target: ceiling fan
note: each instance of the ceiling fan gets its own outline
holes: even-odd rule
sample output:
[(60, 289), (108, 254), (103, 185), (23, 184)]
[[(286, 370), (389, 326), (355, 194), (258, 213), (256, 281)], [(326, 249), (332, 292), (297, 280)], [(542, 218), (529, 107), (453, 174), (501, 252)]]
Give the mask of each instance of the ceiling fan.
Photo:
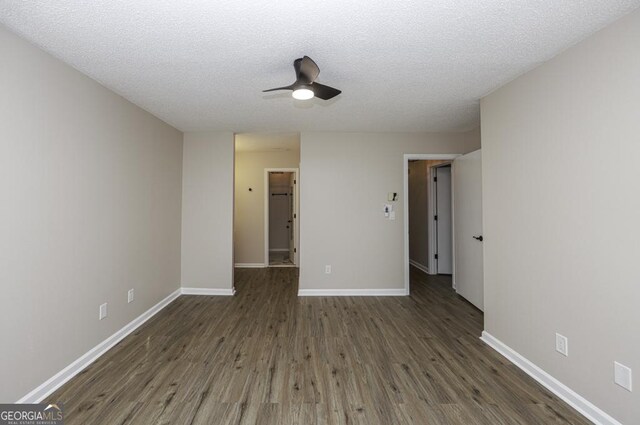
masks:
[(262, 92), (268, 92), (280, 90), (293, 90), (292, 97), (299, 100), (306, 100), (315, 97), (325, 100), (328, 100), (340, 94), (341, 90), (315, 82), (320, 72), (319, 68), (315, 62), (307, 56), (295, 60), (293, 64), (296, 72), (296, 81), (292, 84), (288, 86), (269, 89)]

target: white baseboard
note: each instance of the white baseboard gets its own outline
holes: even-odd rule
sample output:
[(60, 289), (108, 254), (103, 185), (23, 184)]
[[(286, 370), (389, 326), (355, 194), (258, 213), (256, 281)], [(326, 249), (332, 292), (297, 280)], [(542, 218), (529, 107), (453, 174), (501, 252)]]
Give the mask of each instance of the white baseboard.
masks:
[(595, 424), (608, 425), (622, 425), (622, 424), (559, 381), (521, 355), (484, 330), (480, 339), (521, 369), (530, 376)]
[(193, 288), (181, 287), (181, 294), (186, 295), (196, 295), (219, 296), (231, 296), (235, 294), (235, 288)]
[(266, 268), (267, 266), (263, 263), (235, 263), (234, 267), (237, 268)]
[(392, 289), (298, 289), (298, 296), (406, 296), (407, 294), (404, 288)]
[(429, 274), (429, 272), (428, 267), (421, 264), (413, 260), (409, 260), (410, 265), (411, 265), (417, 268), (427, 274)]
[(132, 321), (69, 365), (39, 386), (17, 401), (17, 403), (39, 403), (56, 390), (87, 367), (124, 338), (130, 334), (161, 310), (173, 301), (180, 296), (182, 290), (178, 289)]

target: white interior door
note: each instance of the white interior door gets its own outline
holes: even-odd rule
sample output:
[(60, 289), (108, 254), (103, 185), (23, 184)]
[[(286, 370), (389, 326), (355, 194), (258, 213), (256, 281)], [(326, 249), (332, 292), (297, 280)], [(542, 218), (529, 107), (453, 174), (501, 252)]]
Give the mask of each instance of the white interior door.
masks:
[(457, 292), (481, 310), (483, 310), (483, 255), (482, 232), (482, 177), (481, 150), (470, 153), (456, 158), (453, 163), (454, 205), (455, 248), (455, 283)]
[(452, 188), (451, 183), (452, 179), (451, 170), (451, 166), (436, 167), (436, 214), (437, 218), (436, 223), (436, 252), (437, 258), (436, 262), (438, 274), (453, 274), (453, 255), (452, 212)]

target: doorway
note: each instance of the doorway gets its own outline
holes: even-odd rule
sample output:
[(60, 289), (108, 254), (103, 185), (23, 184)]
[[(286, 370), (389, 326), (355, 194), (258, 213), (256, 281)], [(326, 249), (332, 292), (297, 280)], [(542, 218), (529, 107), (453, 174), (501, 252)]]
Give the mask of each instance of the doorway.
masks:
[(434, 225), (433, 217), (436, 212), (434, 206), (435, 198), (431, 196), (435, 189), (432, 184), (434, 178), (435, 166), (451, 163), (447, 160), (412, 160), (408, 163), (408, 215), (409, 229), (408, 233), (409, 241), (409, 263), (416, 268), (428, 274), (437, 274), (436, 268), (432, 260), (437, 251), (431, 242), (431, 238), (437, 230)]
[[(406, 295), (410, 294), (409, 279), (410, 265), (430, 274), (442, 274), (451, 275), (452, 284), (457, 293), (483, 311), (482, 231), (481, 152), (476, 151), (465, 155), (405, 154), (404, 159), (404, 277)], [(428, 239), (428, 246), (422, 248), (428, 255), (422, 257), (421, 264), (416, 264), (417, 255), (410, 248), (418, 245), (410, 241), (416, 229), (422, 238)], [(416, 202), (421, 209), (415, 218)], [(414, 209), (413, 220), (409, 212)], [(416, 222), (422, 222), (422, 226), (416, 226)], [(428, 224), (424, 225), (425, 214)]]
[[(435, 247), (430, 236), (435, 232), (435, 225), (433, 209), (434, 202), (433, 171), (433, 166), (453, 161), (459, 154), (404, 154), (403, 180), (404, 197), (403, 201), (404, 218), (404, 275), (405, 291), (408, 296), (410, 292), (410, 264), (428, 274), (435, 274), (435, 265), (432, 260), (435, 254)], [(411, 243), (414, 247), (413, 262), (411, 255), (410, 246), (410, 239), (414, 239)], [(415, 237), (417, 233), (421, 242), (416, 245)], [(410, 217), (410, 209), (414, 209), (413, 221)], [(416, 252), (416, 246), (420, 246), (420, 251)], [(416, 202), (420, 209), (415, 210)], [(410, 176), (410, 163), (412, 172)], [(411, 181), (411, 193), (410, 190), (410, 179)]]
[[(233, 230), (234, 252), (234, 265), (235, 269), (246, 268), (269, 268), (269, 198), (286, 203), (291, 202), (295, 208), (295, 215), (299, 207), (297, 183), (293, 191), (285, 184), (282, 192), (278, 189), (278, 193), (286, 192), (286, 196), (267, 196), (269, 189), (269, 171), (284, 173), (294, 173), (294, 180), (298, 180), (300, 159), (300, 135), (296, 133), (237, 133), (235, 138), (234, 185), (234, 219)], [(293, 222), (294, 254), (287, 256), (294, 265), (298, 264), (299, 250), (298, 246), (299, 236), (299, 228), (296, 217)], [(278, 249), (289, 249), (289, 244), (274, 247)], [(286, 229), (286, 224), (282, 227)]]
[(265, 263), (270, 267), (298, 267), (298, 233), (299, 229), (298, 220), (298, 170), (291, 168), (283, 169), (265, 169), (265, 222), (264, 226), (265, 232)]

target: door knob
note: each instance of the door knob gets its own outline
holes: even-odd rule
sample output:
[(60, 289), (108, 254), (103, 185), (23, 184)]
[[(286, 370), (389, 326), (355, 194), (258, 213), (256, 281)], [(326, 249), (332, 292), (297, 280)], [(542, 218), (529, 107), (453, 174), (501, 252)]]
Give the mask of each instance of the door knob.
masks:
[(481, 235), (479, 236), (473, 236), (473, 238), (479, 241), (483, 241), (483, 236)]

